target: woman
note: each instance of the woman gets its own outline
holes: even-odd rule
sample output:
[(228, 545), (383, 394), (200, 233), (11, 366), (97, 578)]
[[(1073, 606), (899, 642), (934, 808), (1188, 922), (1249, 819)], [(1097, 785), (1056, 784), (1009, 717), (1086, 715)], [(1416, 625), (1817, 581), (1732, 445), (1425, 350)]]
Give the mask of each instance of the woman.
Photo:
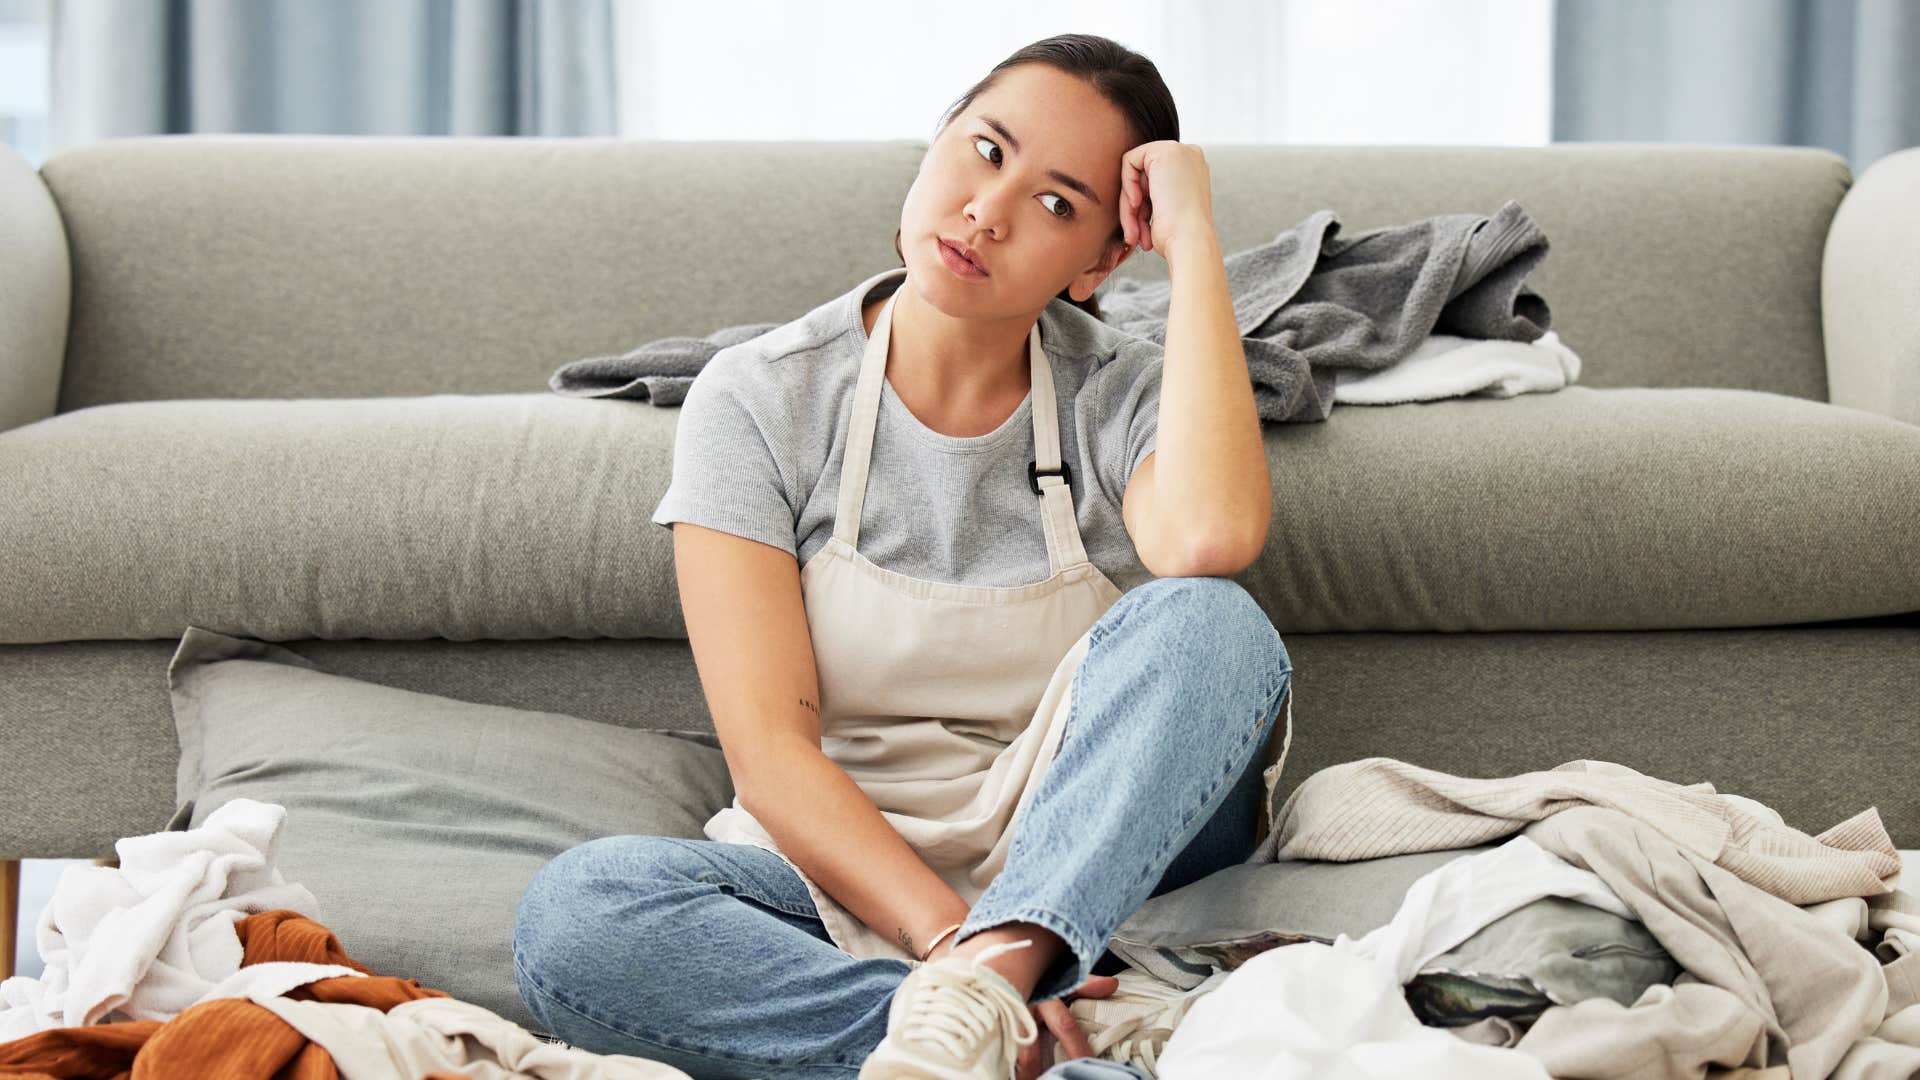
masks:
[[(1212, 221), (1208, 173), (1199, 149), (1180, 143), (1173, 102), (1151, 61), (1104, 38), (1065, 34), (1016, 51), (947, 111), (905, 201), (895, 245), (903, 263), (763, 336), (719, 351), (690, 387), (677, 422), (672, 482), (652, 520), (671, 529), (688, 636), (737, 794), (696, 840), (649, 836), (600, 837), (554, 858), (526, 888), (515, 933), (516, 976), (531, 1011), (572, 1045), (666, 1061), (701, 1077), (1033, 1077), (1054, 1062), (1042, 1023), (1072, 1058), (1092, 1052), (1065, 999), (1113, 993), (1108, 935), (1145, 900), (1248, 857), (1262, 803), (1261, 750), (1289, 699), (1290, 661), (1270, 621), (1230, 575), (1252, 562), (1264, 539), (1272, 498), (1257, 414)], [(1167, 258), (1173, 286), (1165, 349), (1100, 323), (1091, 294), (1136, 243)], [(1158, 431), (1169, 433), (1166, 464), (1156, 463)]]

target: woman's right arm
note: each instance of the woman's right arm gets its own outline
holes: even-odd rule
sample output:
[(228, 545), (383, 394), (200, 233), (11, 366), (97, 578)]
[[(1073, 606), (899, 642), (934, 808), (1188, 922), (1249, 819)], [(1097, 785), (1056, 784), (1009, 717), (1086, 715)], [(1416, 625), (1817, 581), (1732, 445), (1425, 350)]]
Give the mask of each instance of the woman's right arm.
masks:
[(865, 924), (918, 957), (935, 934), (966, 917), (969, 905), (923, 861), (846, 772), (822, 752), (817, 673), (796, 561), (791, 554), (767, 544), (685, 522), (673, 523), (676, 575), (688, 636), (708, 706), (740, 801), (794, 863)]

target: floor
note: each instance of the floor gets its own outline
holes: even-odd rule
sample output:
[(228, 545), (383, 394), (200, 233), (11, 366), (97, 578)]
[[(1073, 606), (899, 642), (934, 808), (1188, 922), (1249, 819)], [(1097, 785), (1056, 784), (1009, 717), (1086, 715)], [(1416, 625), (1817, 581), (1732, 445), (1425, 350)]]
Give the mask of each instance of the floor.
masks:
[[(34, 929), (41, 912), (52, 896), (61, 871), (68, 865), (83, 864), (89, 860), (46, 860), (28, 859), (22, 861), (20, 909), (21, 917), (14, 971), (17, 976), (40, 977), (44, 968), (35, 943)], [(1903, 875), (1899, 886), (1905, 891), (1920, 894), (1920, 850), (1903, 850)]]

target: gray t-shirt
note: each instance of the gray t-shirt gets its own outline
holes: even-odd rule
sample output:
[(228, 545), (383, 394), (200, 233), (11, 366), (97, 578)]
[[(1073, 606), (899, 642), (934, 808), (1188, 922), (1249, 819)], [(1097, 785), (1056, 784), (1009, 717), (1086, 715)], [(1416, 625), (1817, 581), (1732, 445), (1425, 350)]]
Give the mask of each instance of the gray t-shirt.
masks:
[[(650, 520), (665, 527), (681, 520), (781, 547), (803, 564), (833, 535), (840, 476), (860, 364), (868, 337), (861, 312), (865, 303), (888, 295), (906, 279), (903, 267), (870, 278), (788, 324), (718, 351), (703, 365), (679, 407), (670, 484)], [(883, 379), (858, 542), (858, 552), (880, 567), (917, 578), (987, 587), (1035, 583), (1050, 576), (1039, 500), (1030, 485), (1027, 468), (1035, 456), (1031, 392), (999, 429), (976, 437), (952, 437), (923, 426)], [(1121, 332), (1057, 297), (1040, 314), (1040, 332), (1056, 388), (1062, 458), (1071, 470), (1076, 521), (1090, 560), (1124, 592), (1153, 578), (1140, 561), (1122, 519), (1122, 495), (1134, 468), (1155, 448), (1162, 345)]]

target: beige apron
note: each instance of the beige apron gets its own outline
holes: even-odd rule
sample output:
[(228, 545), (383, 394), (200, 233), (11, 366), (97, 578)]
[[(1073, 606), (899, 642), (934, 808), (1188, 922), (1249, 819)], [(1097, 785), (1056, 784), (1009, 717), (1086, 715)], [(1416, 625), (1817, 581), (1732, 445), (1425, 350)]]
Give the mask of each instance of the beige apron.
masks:
[[(878, 315), (862, 360), (844, 453), (833, 536), (802, 567), (801, 582), (818, 673), (823, 753), (844, 769), (921, 858), (971, 906), (1004, 866), (1014, 817), (1027, 805), (1058, 745), (1070, 710), (1070, 689), (1094, 624), (1123, 594), (1087, 557), (1075, 518), (1071, 491), (1063, 479), (1055, 385), (1036, 321), (1029, 334), (1032, 409), (1041, 519), (1051, 572), (1045, 580), (1017, 586), (973, 586), (913, 578), (875, 565), (856, 549), (886, 362), (896, 289)], [(851, 956), (917, 960), (890, 937), (873, 931), (796, 866), (834, 943)], [(758, 845), (786, 856), (737, 798), (705, 824), (710, 840)]]

